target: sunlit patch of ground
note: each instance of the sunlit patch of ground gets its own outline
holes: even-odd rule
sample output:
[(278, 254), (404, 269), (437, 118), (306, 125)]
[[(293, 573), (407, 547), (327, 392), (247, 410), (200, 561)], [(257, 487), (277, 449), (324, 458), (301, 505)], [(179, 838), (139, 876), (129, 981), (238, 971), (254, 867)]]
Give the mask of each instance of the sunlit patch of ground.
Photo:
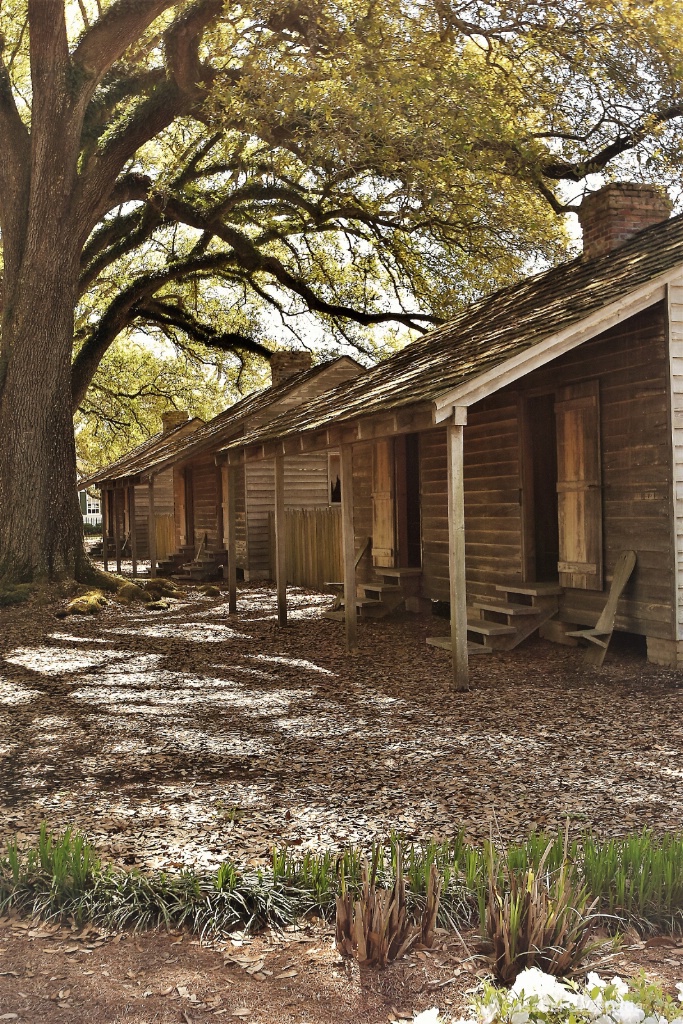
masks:
[(263, 863), (273, 845), (288, 844), (302, 850), (362, 842), (395, 829), (412, 838), (447, 837), (462, 825), (473, 839), (487, 838), (492, 826), (506, 838), (520, 837), (530, 828), (588, 827), (606, 836), (648, 825), (677, 830), (683, 821), (683, 681), (679, 673), (650, 667), (638, 652), (624, 648), (611, 651), (602, 674), (584, 668), (578, 651), (533, 640), (510, 654), (474, 660), (474, 690), (465, 696), (450, 692), (447, 653), (424, 644), (435, 622), (410, 616), (359, 623), (359, 655), (345, 656), (343, 624), (320, 618), (331, 598), (291, 587), (289, 626), (277, 627), (275, 593), (265, 584), (240, 587), (238, 616), (229, 616), (225, 596), (208, 598), (193, 592), (163, 612), (111, 604), (96, 618), (73, 619), (58, 628), (51, 614), (3, 610), (0, 638), (0, 819), (4, 833), (32, 837), (44, 818), (57, 828), (72, 824), (84, 829), (109, 858), (128, 864), (175, 866), (185, 863), (210, 866), (229, 856), (240, 862)]

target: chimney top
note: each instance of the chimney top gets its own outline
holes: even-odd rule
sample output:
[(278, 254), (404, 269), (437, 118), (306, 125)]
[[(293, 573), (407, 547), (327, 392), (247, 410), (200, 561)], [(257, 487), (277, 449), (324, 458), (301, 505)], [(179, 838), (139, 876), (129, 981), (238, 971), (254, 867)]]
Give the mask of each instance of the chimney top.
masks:
[(601, 256), (619, 247), (640, 231), (667, 220), (671, 213), (673, 205), (664, 188), (658, 185), (623, 182), (613, 182), (598, 191), (585, 196), (578, 211), (578, 215), (583, 234), (583, 253), (590, 258)]
[(181, 410), (169, 410), (161, 414), (162, 426), (162, 430), (164, 434), (169, 432), (184, 422), (189, 421), (189, 412)]
[(270, 359), (272, 386), (274, 387), (293, 377), (297, 376), (310, 368), (312, 364), (312, 353), (304, 351), (297, 351), (283, 350), (272, 353)]

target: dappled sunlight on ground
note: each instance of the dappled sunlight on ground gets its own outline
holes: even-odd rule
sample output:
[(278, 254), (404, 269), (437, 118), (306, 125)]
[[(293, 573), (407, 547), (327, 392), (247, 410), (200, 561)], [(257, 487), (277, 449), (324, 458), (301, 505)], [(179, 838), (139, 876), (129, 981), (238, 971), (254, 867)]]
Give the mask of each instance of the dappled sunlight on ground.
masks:
[(683, 688), (680, 673), (654, 668), (628, 649), (611, 651), (602, 674), (585, 669), (578, 651), (534, 640), (508, 655), (477, 658), (472, 668), (476, 689), (465, 695), (450, 692), (448, 654), (425, 644), (434, 621), (410, 616), (359, 623), (360, 654), (345, 656), (343, 624), (320, 618), (331, 598), (292, 587), (288, 628), (277, 627), (275, 590), (251, 583), (239, 589), (239, 615), (228, 617), (225, 594), (210, 599), (193, 591), (166, 611), (110, 605), (96, 618), (73, 619), (58, 629), (51, 613), (3, 612), (0, 640), (0, 808), (4, 834), (34, 835), (44, 817), (55, 827), (72, 824), (84, 829), (109, 858), (128, 865), (212, 865), (229, 856), (241, 862), (264, 863), (272, 846), (286, 843), (302, 850), (361, 842), (395, 829), (413, 838), (448, 837), (462, 824), (472, 838), (485, 839), (493, 826), (509, 839), (522, 835), (529, 826), (560, 828), (568, 815), (573, 831), (591, 825), (604, 835), (646, 826), (682, 827)]

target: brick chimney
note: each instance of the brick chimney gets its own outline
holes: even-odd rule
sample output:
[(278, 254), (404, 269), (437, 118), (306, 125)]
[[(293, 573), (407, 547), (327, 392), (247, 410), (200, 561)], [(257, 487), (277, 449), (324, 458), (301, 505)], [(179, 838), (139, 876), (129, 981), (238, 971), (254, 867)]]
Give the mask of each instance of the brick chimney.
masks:
[(162, 414), (161, 418), (162, 422), (162, 430), (164, 434), (169, 432), (174, 429), (182, 423), (189, 420), (189, 415), (187, 411), (177, 410), (168, 410)]
[(579, 220), (583, 233), (583, 252), (589, 258), (601, 256), (617, 248), (636, 234), (644, 229), (667, 220), (671, 213), (673, 205), (663, 187), (655, 185), (623, 182), (608, 184), (598, 191), (585, 196), (578, 211)]
[(304, 351), (278, 351), (271, 354), (270, 362), (272, 385), (274, 387), (293, 377), (297, 376), (310, 368), (312, 364), (312, 354)]

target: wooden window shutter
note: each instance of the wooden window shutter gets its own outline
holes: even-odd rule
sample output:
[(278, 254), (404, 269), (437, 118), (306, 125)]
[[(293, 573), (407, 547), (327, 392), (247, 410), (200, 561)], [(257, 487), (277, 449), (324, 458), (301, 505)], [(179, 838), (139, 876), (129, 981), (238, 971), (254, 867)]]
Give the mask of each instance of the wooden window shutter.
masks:
[(559, 556), (558, 568), (560, 585), (564, 587), (597, 590), (603, 590), (602, 514), (602, 483), (601, 476), (599, 382), (595, 380), (561, 389), (555, 404), (557, 433)]
[(372, 554), (374, 566), (393, 567), (395, 554), (394, 458), (393, 440), (376, 441), (373, 448), (373, 485), (372, 489), (373, 513)]

